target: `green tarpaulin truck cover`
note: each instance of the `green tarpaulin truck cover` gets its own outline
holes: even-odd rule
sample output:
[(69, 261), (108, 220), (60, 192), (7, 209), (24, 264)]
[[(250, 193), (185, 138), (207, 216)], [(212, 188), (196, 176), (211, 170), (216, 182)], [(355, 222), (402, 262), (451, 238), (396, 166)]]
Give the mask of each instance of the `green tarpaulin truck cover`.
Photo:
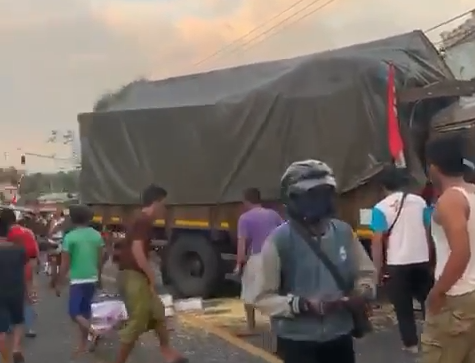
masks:
[(334, 168), (340, 191), (346, 191), (356, 187), (390, 159), (387, 143), (387, 79), (388, 63), (394, 63), (397, 74), (396, 87), (425, 85), (454, 77), (434, 47), (421, 31), (413, 32), (347, 48), (283, 60), (255, 64), (155, 81), (138, 81), (128, 87), (101, 112), (79, 114), (82, 169), (80, 181), (81, 201), (93, 204), (138, 204), (141, 189), (153, 182), (167, 188), (170, 204), (212, 204), (240, 201), (244, 187), (259, 187), (265, 198), (278, 198), (280, 176), (292, 161), (311, 158), (323, 160)]

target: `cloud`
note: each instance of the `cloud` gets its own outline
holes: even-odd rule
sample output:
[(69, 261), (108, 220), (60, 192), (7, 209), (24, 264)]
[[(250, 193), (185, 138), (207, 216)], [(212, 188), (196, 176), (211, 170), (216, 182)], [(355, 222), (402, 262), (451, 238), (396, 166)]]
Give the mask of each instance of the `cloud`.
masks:
[[(74, 128), (77, 112), (90, 110), (94, 102), (101, 94), (139, 77), (165, 77), (238, 64), (303, 54), (386, 36), (418, 28), (425, 29), (473, 6), (472, 0), (433, 0), (430, 12), (424, 1), (338, 0), (275, 35), (273, 30), (257, 40), (274, 35), (258, 44), (249, 37), (243, 39), (255, 47), (232, 48), (198, 67), (192, 65), (240, 37), (291, 5), (297, 0), (169, 0), (0, 0), (0, 46), (2, 50), (0, 63), (0, 127), (13, 130), (7, 136), (0, 136), (3, 145), (13, 148), (26, 139), (41, 138), (54, 128)], [(303, 0), (293, 9), (253, 34), (255, 36), (299, 10), (303, 15), (323, 4), (327, 0), (319, 0), (307, 9), (303, 10), (313, 0)], [(28, 134), (22, 138), (11, 136), (26, 130)]]
[[(274, 0), (270, 8), (268, 0), (208, 0), (197, 2), (193, 0), (151, 1), (110, 0), (96, 4), (95, 16), (116, 33), (133, 37), (154, 64), (151, 74), (157, 78), (251, 62), (260, 61), (319, 51), (374, 39), (412, 30), (428, 28), (468, 9), (471, 5), (468, 0), (453, 1), (435, 0), (430, 14), (423, 3), (410, 0), (394, 1), (361, 0), (357, 1), (343, 0), (330, 1), (326, 0)], [(257, 25), (262, 27), (222, 53), (197, 67), (193, 65), (256, 28)], [(287, 9), (285, 13), (263, 26), (267, 20)], [(439, 32), (433, 32), (436, 39)]]

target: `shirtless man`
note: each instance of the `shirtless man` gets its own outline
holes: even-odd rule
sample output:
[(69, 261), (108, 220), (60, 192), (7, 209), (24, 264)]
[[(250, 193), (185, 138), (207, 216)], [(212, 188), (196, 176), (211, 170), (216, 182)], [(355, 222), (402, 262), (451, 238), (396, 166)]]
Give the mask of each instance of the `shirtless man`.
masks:
[(160, 343), (160, 349), (165, 361), (169, 363), (185, 363), (189, 361), (172, 347), (168, 330), (167, 330), (164, 306), (156, 291), (157, 285), (155, 274), (149, 260), (149, 255), (151, 243), (153, 221), (163, 212), (167, 192), (162, 188), (152, 185), (144, 190), (142, 197), (142, 210), (135, 215), (127, 229), (125, 239), (121, 244), (117, 252), (117, 260), (119, 269), (118, 282), (119, 292), (126, 306), (129, 318), (127, 324), (120, 333), (121, 342), (119, 352), (115, 363), (125, 363), (139, 337), (149, 330), (154, 330)]

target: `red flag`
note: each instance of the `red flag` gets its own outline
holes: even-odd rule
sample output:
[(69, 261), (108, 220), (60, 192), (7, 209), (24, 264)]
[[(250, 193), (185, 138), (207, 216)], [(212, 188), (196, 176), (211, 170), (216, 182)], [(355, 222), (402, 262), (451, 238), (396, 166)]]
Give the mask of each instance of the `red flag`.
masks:
[(399, 127), (395, 82), (395, 66), (390, 62), (388, 72), (387, 95), (387, 113), (388, 143), (390, 153), (397, 167), (406, 168), (406, 163), (404, 155), (404, 146)]

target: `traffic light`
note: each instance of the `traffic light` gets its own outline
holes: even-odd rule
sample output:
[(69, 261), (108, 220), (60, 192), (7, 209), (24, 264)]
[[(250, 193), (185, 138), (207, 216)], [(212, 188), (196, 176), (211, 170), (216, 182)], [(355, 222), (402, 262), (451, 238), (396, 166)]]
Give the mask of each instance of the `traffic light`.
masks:
[(26, 159), (25, 155), (21, 155), (21, 165), (25, 165), (26, 163)]

